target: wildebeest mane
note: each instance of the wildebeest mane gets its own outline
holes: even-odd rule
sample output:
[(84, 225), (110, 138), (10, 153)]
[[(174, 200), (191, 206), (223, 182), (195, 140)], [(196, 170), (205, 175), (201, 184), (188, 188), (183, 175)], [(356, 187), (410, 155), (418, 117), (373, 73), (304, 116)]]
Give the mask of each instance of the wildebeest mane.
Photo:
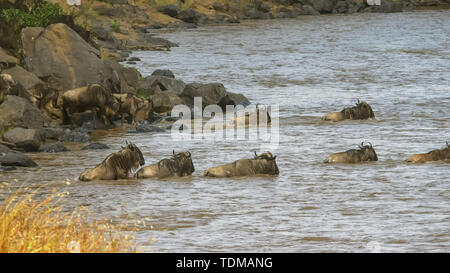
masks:
[(101, 164), (107, 168), (112, 169), (116, 176), (117, 176), (118, 171), (117, 171), (119, 168), (125, 171), (127, 175), (128, 175), (130, 171), (134, 171), (134, 164), (137, 160), (139, 162), (142, 155), (140, 151), (134, 152), (129, 149), (123, 149), (122, 151), (114, 153), (108, 156)]
[(173, 154), (171, 158), (167, 159), (162, 159), (162, 160), (158, 162), (158, 167), (159, 171), (162, 168), (166, 168), (172, 173), (174, 173), (179, 176), (183, 176), (186, 172), (186, 174), (190, 174), (190, 173), (186, 171), (190, 171), (192, 172), (195, 170), (190, 168), (192, 166), (188, 166), (189, 170), (185, 170), (185, 161), (190, 160), (190, 154), (191, 153), (187, 152), (185, 153), (181, 153)]
[(355, 106), (353, 107), (344, 108), (341, 112), (346, 119), (364, 119), (375, 118), (374, 112), (373, 111), (369, 104), (368, 104), (364, 101), (360, 102), (359, 99)]

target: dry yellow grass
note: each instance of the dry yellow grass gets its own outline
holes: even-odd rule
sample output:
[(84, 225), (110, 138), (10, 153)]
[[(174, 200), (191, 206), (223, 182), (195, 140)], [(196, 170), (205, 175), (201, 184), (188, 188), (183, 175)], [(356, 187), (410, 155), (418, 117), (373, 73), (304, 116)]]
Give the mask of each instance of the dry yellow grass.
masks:
[(130, 232), (126, 231), (126, 224), (113, 225), (111, 221), (106, 219), (99, 221), (92, 216), (87, 208), (80, 207), (68, 213), (63, 211), (62, 204), (66, 193), (53, 193), (42, 200), (38, 200), (37, 195), (39, 189), (31, 192), (26, 188), (22, 188), (9, 196), (0, 206), (0, 253), (50, 253), (73, 252), (105, 252), (109, 253), (118, 252), (135, 252), (135, 245), (134, 238)]

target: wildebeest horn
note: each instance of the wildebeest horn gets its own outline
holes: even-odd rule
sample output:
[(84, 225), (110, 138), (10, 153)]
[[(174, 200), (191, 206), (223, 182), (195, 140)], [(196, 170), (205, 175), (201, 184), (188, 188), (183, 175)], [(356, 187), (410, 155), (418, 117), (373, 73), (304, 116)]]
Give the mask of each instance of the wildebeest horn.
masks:
[(255, 157), (257, 157), (257, 155), (256, 151), (254, 151)]
[(372, 144), (369, 142), (368, 142), (370, 146), (370, 148), (372, 148)]
[(175, 152), (173, 149), (173, 154), (174, 156)]
[(184, 153), (186, 154), (185, 155), (189, 157), (191, 157), (191, 153), (188, 151)]

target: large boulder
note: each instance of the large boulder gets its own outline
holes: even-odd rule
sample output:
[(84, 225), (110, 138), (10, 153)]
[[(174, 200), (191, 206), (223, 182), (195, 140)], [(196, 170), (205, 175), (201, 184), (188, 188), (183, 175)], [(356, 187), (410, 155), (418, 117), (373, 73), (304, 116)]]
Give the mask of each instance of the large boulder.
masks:
[(249, 105), (250, 105), (250, 101), (242, 94), (227, 92), (227, 95), (220, 100), (218, 104), (224, 111), (226, 110), (226, 106), (229, 105), (238, 106), (236, 105), (241, 105), (245, 107)]
[(205, 84), (201, 83), (191, 83), (186, 86), (181, 95), (185, 103), (189, 106), (193, 106), (195, 97), (202, 97), (202, 106), (203, 108), (208, 105), (215, 104), (219, 104), (222, 98), (224, 98), (227, 94), (225, 87), (220, 83), (209, 83)]
[(137, 69), (130, 67), (125, 67), (121, 65), (117, 62), (112, 60), (108, 60), (104, 62), (114, 71), (112, 77), (112, 81), (117, 83), (112, 90), (116, 93), (135, 93), (135, 92), (139, 85), (139, 80), (141, 76)]
[(117, 67), (123, 68), (115, 62), (105, 62), (100, 57), (100, 52), (89, 44), (83, 39), (73, 30), (65, 24), (60, 23), (51, 25), (46, 28), (35, 27), (31, 27), (23, 29), (21, 35), (25, 68), (41, 79), (44, 79), (50, 88), (57, 90), (67, 90), (95, 83), (101, 84), (106, 88), (113, 91), (120, 92), (124, 86), (133, 85), (129, 82), (121, 83), (127, 77), (122, 74), (125, 72)]
[(158, 91), (171, 91), (177, 95), (181, 95), (186, 86), (186, 84), (181, 80), (166, 76), (164, 76), (169, 74), (166, 73), (165, 75), (153, 75), (145, 77), (139, 84), (139, 88), (146, 89), (150, 95)]
[(173, 91), (155, 91), (149, 98), (149, 99), (152, 103), (153, 107), (153, 111), (157, 112), (158, 113), (165, 113), (171, 111), (174, 106), (184, 103), (182, 99)]
[(0, 106), (0, 127), (5, 129), (13, 127), (19, 127), (37, 129), (42, 128), (47, 121), (45, 117), (38, 108), (27, 100), (21, 97), (8, 95), (5, 100)]
[(38, 151), (41, 144), (41, 138), (40, 131), (35, 129), (26, 129), (17, 127), (8, 131), (3, 135), (3, 139), (8, 142), (14, 144), (18, 148), (23, 150), (27, 152), (33, 152)]

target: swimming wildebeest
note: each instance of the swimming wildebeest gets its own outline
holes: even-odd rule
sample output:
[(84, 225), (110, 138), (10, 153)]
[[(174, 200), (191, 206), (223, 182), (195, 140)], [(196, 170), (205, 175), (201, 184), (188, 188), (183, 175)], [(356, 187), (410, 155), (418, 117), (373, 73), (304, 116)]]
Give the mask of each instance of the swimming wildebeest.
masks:
[(260, 175), (258, 174), (277, 175), (280, 173), (275, 160), (277, 158), (270, 153), (271, 152), (267, 152), (257, 155), (255, 151), (255, 157), (252, 159), (241, 159), (231, 163), (215, 167), (210, 168), (204, 172), (204, 176), (219, 177), (247, 176)]
[(167, 159), (163, 159), (157, 163), (141, 168), (135, 175), (136, 178), (164, 178), (172, 176), (176, 176), (180, 177), (187, 176), (191, 175), (195, 170), (192, 160), (190, 152), (180, 152), (176, 154), (174, 150), (172, 157)]
[(360, 102), (359, 99), (356, 104), (356, 106), (352, 107), (344, 108), (342, 111), (338, 112), (332, 112), (325, 115), (322, 119), (323, 120), (338, 122), (346, 119), (359, 120), (365, 120), (369, 119), (370, 120), (375, 118), (375, 116), (371, 106), (364, 101)]
[(116, 115), (116, 114), (119, 109), (119, 104), (115, 98), (104, 88), (98, 84), (91, 84), (91, 85), (70, 90), (65, 92), (62, 97), (63, 101), (63, 110), (66, 115), (66, 119), (71, 118), (72, 114), (76, 113), (80, 113), (89, 110), (94, 110), (99, 109), (99, 113), (102, 120), (105, 125), (111, 124), (111, 118)]
[(127, 178), (130, 172), (145, 164), (145, 161), (141, 151), (135, 144), (127, 143), (127, 147), (123, 147), (121, 151), (111, 154), (101, 163), (94, 168), (88, 170), (84, 172), (80, 175), (79, 180), (83, 181), (100, 180), (110, 180), (123, 179)]
[[(259, 107), (257, 104), (255, 108), (249, 112), (246, 112), (242, 115), (237, 115), (234, 119), (234, 126), (249, 126), (252, 119), (254, 119), (255, 125), (258, 126), (263, 125), (267, 125), (271, 124), (271, 118), (267, 109), (267, 108), (263, 107)], [(264, 119), (264, 115), (265, 113), (266, 117)]]
[(120, 105), (118, 112), (121, 116), (122, 124), (124, 121), (126, 115), (128, 118), (128, 123), (138, 123), (139, 121), (148, 120), (150, 112), (152, 109), (152, 104), (146, 99), (139, 97), (133, 95), (133, 94), (128, 93), (126, 94), (113, 94), (118, 101)]
[(328, 156), (324, 161), (324, 163), (357, 163), (369, 161), (377, 161), (378, 159), (376, 152), (373, 148), (371, 143), (365, 146), (363, 141), (358, 147), (360, 149), (351, 149), (345, 152), (335, 153)]
[(449, 160), (450, 162), (450, 145), (447, 141), (446, 143), (446, 147), (443, 149), (439, 149), (433, 150), (427, 153), (419, 154), (415, 154), (410, 157), (405, 161), (409, 162), (418, 163), (422, 163), (430, 161), (437, 161), (441, 160), (445, 161)]

